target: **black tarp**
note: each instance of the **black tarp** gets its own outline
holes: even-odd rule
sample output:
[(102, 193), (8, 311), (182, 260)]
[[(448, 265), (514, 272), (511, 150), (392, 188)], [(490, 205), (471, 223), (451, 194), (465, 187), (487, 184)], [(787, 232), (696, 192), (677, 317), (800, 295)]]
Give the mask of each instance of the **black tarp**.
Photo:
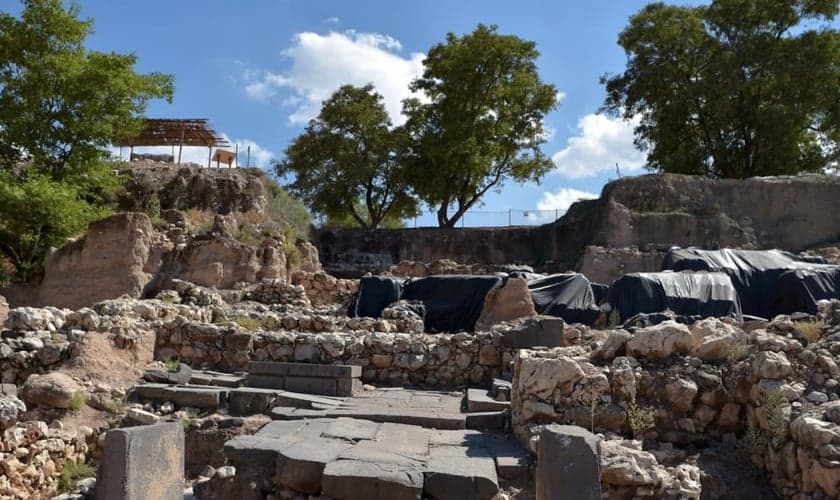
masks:
[(609, 285), (593, 282), (589, 282), (592, 289), (595, 303), (597, 306), (603, 303), (607, 297)]
[(777, 284), (782, 274), (791, 270), (817, 268), (824, 266), (819, 258), (803, 257), (787, 252), (776, 250), (740, 250), (730, 249), (712, 250), (672, 248), (667, 253), (663, 261), (662, 270), (685, 271), (685, 270), (723, 272), (729, 276), (733, 285), (738, 292), (743, 313), (764, 318), (771, 318), (779, 313), (773, 306), (777, 293)]
[(561, 274), (555, 274), (528, 281), (528, 286), (536, 311), (541, 314), (559, 317), (568, 323), (581, 323), (589, 325), (596, 321), (600, 312), (597, 306), (590, 282), (584, 275), (577, 273), (565, 273)]
[(840, 299), (840, 266), (821, 266), (816, 268), (806, 269), (797, 269), (784, 272), (778, 279), (774, 304), (776, 314), (789, 314), (797, 312), (804, 312), (813, 315), (817, 313), (817, 302), (821, 300)]
[(738, 295), (728, 275), (723, 273), (697, 272), (660, 272), (658, 273), (635, 273), (627, 274), (614, 281), (609, 291), (608, 300), (613, 310), (618, 312), (620, 324), (640, 313), (659, 313), (668, 310), (679, 316), (721, 317), (731, 316), (741, 320), (741, 311)]
[(493, 276), (442, 275), (408, 280), (403, 287), (402, 299), (422, 301), (426, 308), (425, 325), (426, 332), (443, 332), (472, 331), (480, 315), (487, 292), (502, 285), (505, 278)]
[(382, 310), (391, 303), (398, 301), (401, 297), (405, 280), (401, 278), (396, 278), (380, 276), (367, 276), (360, 279), (360, 283), (359, 290), (355, 304), (350, 316), (361, 317), (372, 317), (376, 318), (380, 317)]

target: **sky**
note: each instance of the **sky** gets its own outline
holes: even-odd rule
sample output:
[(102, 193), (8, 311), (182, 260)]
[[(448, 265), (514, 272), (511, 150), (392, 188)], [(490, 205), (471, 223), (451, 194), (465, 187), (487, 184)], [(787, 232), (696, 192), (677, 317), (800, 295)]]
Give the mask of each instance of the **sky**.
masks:
[[(606, 95), (598, 77), (622, 72), (627, 58), (616, 39), (630, 17), (648, 2), (635, 0), (541, 1), (348, 1), (253, 0), (238, 2), (215, 0), (78, 0), (82, 17), (95, 19), (94, 34), (87, 40), (88, 49), (135, 53), (139, 59), (136, 69), (141, 72), (163, 72), (175, 75), (174, 102), (150, 102), (147, 117), (176, 118), (209, 118), (215, 129), (240, 147), (240, 164), (246, 164), (246, 147), (251, 146), (250, 165), (268, 168), (319, 111), (321, 102), (342, 84), (373, 84), (382, 95), (393, 123), (402, 122), (400, 100), (410, 95), (407, 84), (421, 73), (424, 54), (450, 32), (460, 35), (471, 32), (479, 23), (498, 25), (499, 32), (535, 41), (541, 55), (537, 61), (541, 79), (556, 86), (561, 104), (544, 119), (551, 136), (541, 149), (554, 162), (554, 169), (538, 183), (506, 183), (500, 191), (487, 194), (479, 210), (498, 213), (474, 213), (466, 216), (465, 225), (506, 225), (506, 211), (513, 209), (512, 223), (541, 222), (563, 213), (576, 199), (596, 197), (605, 183), (616, 176), (616, 163), (624, 176), (643, 173), (644, 155), (633, 146), (633, 124), (598, 112)], [(185, 148), (184, 159), (206, 164), (207, 150), (202, 148)], [(433, 217), (420, 217), (418, 225), (434, 225)], [(0, 0), (0, 4), (13, 4), (13, 0)], [(532, 211), (528, 217), (519, 211)]]

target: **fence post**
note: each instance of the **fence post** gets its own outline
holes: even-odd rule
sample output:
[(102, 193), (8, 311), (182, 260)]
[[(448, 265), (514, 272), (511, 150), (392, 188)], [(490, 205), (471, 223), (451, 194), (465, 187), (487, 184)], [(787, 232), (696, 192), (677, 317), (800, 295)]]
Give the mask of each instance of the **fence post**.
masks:
[(555, 222), (559, 217), (559, 209), (555, 209)]
[(513, 226), (512, 225), (512, 209), (509, 209), (508, 212), (509, 217), (507, 218), (509, 219), (508, 222), (509, 227)]

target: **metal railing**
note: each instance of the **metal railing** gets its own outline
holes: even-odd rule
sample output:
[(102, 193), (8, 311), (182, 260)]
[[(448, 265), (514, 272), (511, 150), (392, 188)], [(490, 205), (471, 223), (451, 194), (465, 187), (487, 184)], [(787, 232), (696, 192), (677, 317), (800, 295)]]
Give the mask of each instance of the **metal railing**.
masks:
[[(494, 210), (476, 209), (467, 211), (457, 223), (457, 227), (494, 227), (517, 226), (526, 226), (547, 224), (556, 220), (565, 214), (565, 210), (540, 210), (518, 209), (506, 209)], [(437, 226), (437, 211), (424, 211), (422, 214), (406, 222), (408, 227), (422, 227)]]

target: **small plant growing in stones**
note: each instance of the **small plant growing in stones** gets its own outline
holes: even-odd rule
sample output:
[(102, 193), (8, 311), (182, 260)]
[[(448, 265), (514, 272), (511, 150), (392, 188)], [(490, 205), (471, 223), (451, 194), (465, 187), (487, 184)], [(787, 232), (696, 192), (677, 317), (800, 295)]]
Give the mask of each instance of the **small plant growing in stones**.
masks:
[(83, 462), (77, 462), (72, 460), (68, 460), (62, 469), (60, 478), (59, 487), (62, 492), (68, 492), (72, 491), (79, 480), (94, 476), (96, 473), (96, 469), (92, 466)]
[(787, 439), (790, 421), (790, 405), (786, 397), (779, 392), (775, 392), (767, 396), (765, 407), (767, 414), (767, 422), (773, 446), (778, 448), (784, 445)]
[(177, 372), (180, 367), (180, 360), (176, 357), (169, 357), (164, 362), (165, 369), (170, 372)]
[(603, 388), (595, 384), (589, 384), (583, 391), (581, 395), (581, 401), (586, 404), (589, 410), (590, 422), (590, 431), (594, 433), (594, 422), (598, 404), (604, 392)]
[(648, 432), (654, 428), (655, 424), (655, 410), (653, 407), (637, 405), (635, 401), (629, 404), (626, 411), (628, 420), (634, 437), (642, 437)]
[(762, 450), (761, 433), (757, 427), (750, 421), (739, 442), (739, 446), (746, 454), (750, 455), (759, 454)]
[(614, 328), (620, 325), (620, 314), (617, 309), (613, 309), (610, 313), (608, 319), (608, 325), (610, 328)]
[(103, 407), (108, 413), (113, 414), (117, 414), (121, 413), (125, 406), (125, 401), (120, 398), (112, 398), (104, 403)]
[(810, 321), (798, 321), (794, 323), (795, 329), (801, 338), (805, 339), (810, 344), (814, 343), (821, 339), (824, 331), (825, 321), (821, 319), (812, 322)]
[(233, 319), (233, 321), (243, 328), (250, 331), (257, 330), (262, 326), (262, 322), (258, 319), (250, 317), (245, 316), (241, 316)]
[(727, 355), (726, 360), (729, 365), (734, 364), (748, 357), (752, 349), (750, 344), (740, 342), (732, 346)]
[(87, 400), (86, 394), (82, 391), (78, 391), (73, 394), (70, 400), (67, 408), (73, 411), (77, 411), (82, 408), (85, 404)]
[(180, 420), (185, 433), (189, 431), (194, 420), (200, 417), (200, 411), (194, 408), (187, 408), (184, 413)]

